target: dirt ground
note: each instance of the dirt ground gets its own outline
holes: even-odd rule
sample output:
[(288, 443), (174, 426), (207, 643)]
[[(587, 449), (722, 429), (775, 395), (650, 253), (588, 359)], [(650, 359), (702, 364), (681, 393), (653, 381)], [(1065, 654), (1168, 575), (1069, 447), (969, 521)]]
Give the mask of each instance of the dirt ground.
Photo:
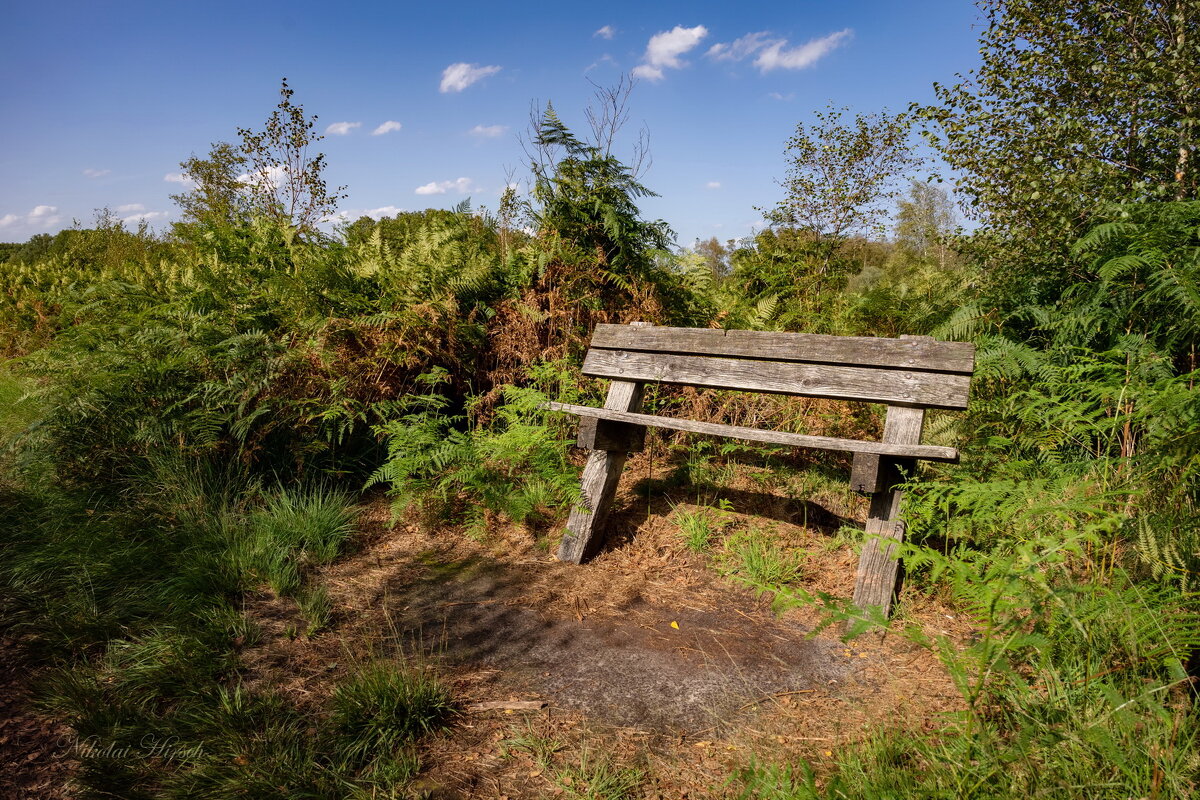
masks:
[(31, 672), (18, 643), (8, 638), (0, 638), (0, 799), (36, 798), (50, 800), (69, 797), (68, 783), (77, 764), (71, 755), (74, 744), (73, 732), (67, 727), (37, 712), (30, 700), (29, 683)]
[[(856, 559), (852, 538), (837, 532), (863, 516), (863, 501), (847, 492), (799, 492), (772, 481), (769, 471), (741, 468), (718, 486), (668, 485), (645, 455), (632, 460), (623, 481), (607, 547), (584, 567), (559, 563), (551, 554), (556, 532), (495, 523), (477, 540), (451, 527), (428, 531), (402, 520), (393, 527), (384, 497), (363, 506), (357, 551), (320, 573), (335, 606), (330, 627), (308, 639), (294, 603), (263, 594), (246, 599), (246, 610), (262, 634), (242, 652), (246, 682), (283, 691), (301, 706), (321, 707), (337, 678), (373, 658), (414, 660), (434, 670), (449, 684), (464, 713), (425, 746), (418, 795), (435, 798), (530, 798), (570, 796), (597, 766), (638, 770), (640, 796), (666, 798), (718, 797), (729, 792), (729, 775), (752, 760), (783, 764), (805, 759), (817, 769), (847, 744), (893, 729), (934, 730), (961, 704), (937, 657), (903, 637), (871, 634), (843, 644), (834, 629), (810, 636), (819, 618), (809, 609), (777, 610), (773, 601), (720, 574), (717, 543), (708, 555), (688, 551), (679, 527), (679, 515), (724, 500), (721, 535), (756, 528), (807, 554), (800, 587), (844, 597), (851, 593)], [(71, 770), (70, 730), (38, 714), (28, 700), (28, 675), (12, 642), (0, 642), (0, 797), (65, 798)], [(898, 610), (905, 624), (961, 641), (972, 633), (968, 622), (919, 593), (905, 591)], [(523, 701), (534, 708), (471, 710), (473, 704)]]
[[(637, 491), (649, 469), (635, 461), (623, 481), (610, 543), (595, 560), (581, 567), (557, 562), (547, 550), (557, 539), (513, 526), (493, 525), (481, 542), (447, 529), (430, 533), (402, 522), (390, 528), (388, 506), (382, 498), (363, 509), (363, 548), (323, 572), (336, 610), (332, 628), (307, 640), (294, 606), (263, 596), (247, 608), (263, 629), (261, 643), (244, 653), (251, 683), (270, 684), (309, 704), (323, 700), (334, 676), (372, 658), (415, 657), (443, 675), (465, 707), (478, 702), (543, 701), (540, 710), (467, 712), (427, 748), (422, 785), (432, 797), (552, 797), (564, 794), (562, 765), (602, 757), (642, 770), (648, 797), (719, 797), (731, 771), (752, 759), (787, 763), (803, 757), (818, 766), (844, 745), (890, 728), (935, 729), (945, 713), (959, 709), (958, 696), (935, 655), (901, 637), (869, 634), (846, 645), (832, 629), (810, 637), (817, 618), (810, 610), (774, 611), (771, 596), (759, 596), (720, 574), (706, 557), (686, 550), (673, 514), (693, 507), (698, 489)], [(723, 516), (730, 529), (765, 524), (780, 541), (807, 551), (803, 587), (842, 596), (851, 594), (856, 557), (850, 543), (835, 538), (836, 528), (862, 514), (861, 502), (848, 495), (796, 500), (746, 475), (718, 492), (733, 508)], [(929, 599), (906, 592), (899, 613), (928, 634), (970, 635), (969, 625)]]

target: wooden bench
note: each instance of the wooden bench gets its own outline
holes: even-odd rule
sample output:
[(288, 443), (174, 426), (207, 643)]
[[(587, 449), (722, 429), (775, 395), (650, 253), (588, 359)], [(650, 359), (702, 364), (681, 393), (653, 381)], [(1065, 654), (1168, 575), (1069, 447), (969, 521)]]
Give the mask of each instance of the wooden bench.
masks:
[[(851, 488), (871, 495), (866, 541), (859, 563), (853, 601), (861, 609), (878, 605), (887, 614), (896, 588), (899, 564), (893, 553), (905, 530), (899, 514), (902, 493), (896, 487), (918, 459), (956, 463), (959, 453), (953, 448), (920, 444), (926, 409), (966, 409), (974, 359), (974, 345), (905, 336), (895, 339), (749, 331), (657, 327), (645, 322), (627, 325), (598, 324), (581, 369), (585, 375), (612, 379), (604, 408), (550, 402), (548, 408), (581, 416), (578, 445), (592, 450), (582, 475), (581, 500), (571, 513), (557, 558), (578, 564), (595, 553), (603, 541), (605, 523), (627, 455), (641, 449), (647, 426), (789, 446), (851, 452), (852, 456)], [(887, 408), (882, 442), (814, 436), (642, 414), (643, 385), (650, 382), (886, 404)]]

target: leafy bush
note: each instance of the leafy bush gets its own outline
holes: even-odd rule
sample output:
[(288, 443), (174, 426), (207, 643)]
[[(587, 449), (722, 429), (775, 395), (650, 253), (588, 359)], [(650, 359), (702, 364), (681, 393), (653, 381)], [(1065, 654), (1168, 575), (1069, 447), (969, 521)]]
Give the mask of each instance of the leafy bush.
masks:
[[(574, 501), (578, 494), (578, 473), (567, 458), (569, 444), (563, 441), (561, 431), (545, 422), (545, 412), (538, 407), (548, 399), (536, 389), (507, 387), (489, 426), (462, 430), (466, 418), (444, 414), (449, 402), (442, 395), (430, 394), (408, 398), (411, 412), (378, 428), (388, 443), (389, 460), (372, 476), (370, 483), (390, 482), (397, 516), (415, 505), (421, 505), (441, 516), (456, 516), (468, 509), (498, 513), (517, 523), (532, 523)], [(434, 386), (442, 377), (431, 373), (427, 382)]]

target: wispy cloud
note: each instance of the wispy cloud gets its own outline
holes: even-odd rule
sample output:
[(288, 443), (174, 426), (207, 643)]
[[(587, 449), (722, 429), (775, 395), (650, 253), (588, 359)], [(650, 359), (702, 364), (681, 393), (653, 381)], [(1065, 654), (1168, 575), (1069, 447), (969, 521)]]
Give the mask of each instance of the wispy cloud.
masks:
[(58, 207), (49, 205), (37, 205), (29, 212), (25, 214), (6, 214), (0, 217), (0, 229), (7, 229), (39, 231), (47, 230), (61, 221), (62, 217), (58, 213)]
[(324, 222), (356, 220), (364, 216), (377, 220), (386, 217), (390, 217), (404, 212), (408, 209), (391, 205), (370, 209), (349, 209), (340, 211), (324, 219)]
[(786, 41), (774, 42), (760, 51), (754, 63), (764, 74), (776, 69), (802, 69), (810, 66), (838, 47), (852, 35), (852, 30), (848, 28), (823, 37), (818, 38), (793, 48), (786, 48)]
[(604, 54), (597, 60), (584, 69), (585, 73), (589, 72), (603, 64), (609, 64), (616, 65), (616, 62), (610, 54)]
[(706, 188), (711, 190), (720, 189), (722, 185), (719, 181), (710, 181), (706, 183)]
[(479, 138), (496, 138), (501, 136), (509, 129), (508, 126), (496, 124), (498, 125), (477, 125), (470, 129), (469, 134)]
[(138, 225), (143, 222), (152, 222), (166, 219), (170, 214), (165, 211), (145, 211), (141, 204), (133, 204), (129, 206), (118, 207), (117, 212), (122, 213), (122, 209), (138, 211), (120, 219), (123, 224), (131, 226)]
[(140, 203), (135, 203), (133, 204), (129, 204), (118, 206), (115, 209), (117, 213), (123, 214), (127, 214), (135, 212), (145, 211), (145, 206)]
[(483, 191), (477, 187), (476, 188), (470, 178), (461, 177), (452, 181), (431, 182), (418, 187), (414, 190), (417, 195), (436, 195), (445, 194), (451, 191), (455, 191), (463, 194), (474, 191)]
[(613, 39), (616, 33), (616, 29), (611, 25), (605, 25), (594, 32), (593, 37), (597, 37), (609, 40)]
[(389, 120), (377, 126), (372, 132), (371, 135), (378, 136), (386, 134), (390, 132), (398, 131), (402, 129), (402, 125), (399, 121)]
[(197, 185), (195, 181), (187, 175), (182, 173), (169, 173), (164, 175), (163, 180), (166, 182), (177, 183), (182, 185), (191, 186)]
[(460, 62), (447, 66), (443, 72), (439, 90), (443, 93), (460, 92), (482, 79), (500, 71), (502, 67), (493, 65), (482, 66)]
[(331, 123), (326, 129), (326, 134), (337, 135), (345, 135), (362, 126), (362, 122), (354, 122), (343, 121)]
[(642, 64), (635, 67), (632, 74), (637, 77), (655, 81), (663, 79), (665, 68), (678, 69), (686, 65), (680, 57), (694, 48), (707, 36), (708, 30), (702, 24), (691, 28), (677, 26), (669, 31), (657, 33), (649, 40)]
[(89, 178), (99, 178), (111, 174), (111, 169), (101, 169), (87, 168), (82, 171), (83, 175)]
[(706, 53), (708, 57), (722, 61), (739, 61), (759, 50), (771, 41), (769, 32), (764, 31), (744, 35), (730, 43), (718, 43), (711, 46)]
[[(708, 57), (720, 61), (739, 61), (756, 54), (753, 64), (764, 74), (777, 69), (802, 69), (810, 66), (838, 47), (852, 36), (852, 29), (847, 28), (791, 48), (787, 39), (772, 38), (769, 32), (759, 32), (747, 34), (729, 43), (714, 44), (706, 53)], [(780, 96), (776, 99), (786, 99)]]

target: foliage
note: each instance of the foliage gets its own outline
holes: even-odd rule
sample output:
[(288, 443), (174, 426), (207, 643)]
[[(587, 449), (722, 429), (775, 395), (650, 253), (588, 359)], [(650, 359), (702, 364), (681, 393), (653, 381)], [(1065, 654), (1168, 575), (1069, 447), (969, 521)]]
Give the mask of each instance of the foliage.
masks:
[(767, 216), (773, 225), (800, 229), (811, 233), (823, 247), (820, 263), (820, 272), (830, 269), (832, 254), (837, 244), (848, 235), (882, 231), (890, 202), (898, 194), (893, 184), (919, 163), (909, 144), (909, 119), (905, 113), (889, 114), (886, 110), (872, 114), (857, 114), (851, 123), (842, 123), (842, 116), (849, 109), (832, 107), (814, 113), (816, 122), (810, 126), (800, 122), (787, 144), (788, 172), (784, 181), (785, 197)]
[[(550, 426), (540, 405), (549, 398), (533, 388), (506, 387), (503, 391), (504, 402), (496, 408), (491, 426), (462, 430), (463, 418), (446, 415), (447, 401), (442, 395), (430, 394), (408, 397), (404, 406), (409, 413), (388, 422), (378, 430), (388, 441), (388, 461), (372, 475), (369, 484), (389, 482), (394, 500), (394, 513), (397, 517), (414, 507), (423, 507), (435, 517), (459, 517), (467, 511), (469, 521), (479, 525), (484, 510), (500, 514), (517, 523), (535, 523), (566, 507), (578, 496), (578, 476), (567, 456), (568, 445), (563, 441), (561, 430)], [(427, 382), (435, 386), (441, 375), (434, 373), (427, 376)]]
[(317, 117), (307, 118), (302, 107), (292, 102), (293, 92), (285, 77), (281, 82), (279, 104), (268, 118), (262, 131), (243, 128), (237, 131), (242, 140), (241, 150), (249, 169), (246, 183), (253, 208), (284, 226), (289, 226), (298, 233), (311, 236), (316, 233), (316, 225), (335, 212), (344, 187), (330, 191), (323, 176), (325, 165), (324, 154), (309, 155), (309, 148), (324, 138), (314, 131)]
[(1103, 3), (1090, 0), (986, 0), (980, 4), (988, 22), (981, 37), (981, 66), (952, 86), (935, 85), (940, 103), (919, 110), (941, 155), (959, 177), (959, 189), (984, 225), (986, 256), (996, 261), (988, 272), (998, 298), (1015, 297), (1045, 302), (1082, 277), (1064, 257), (1067, 245), (1091, 227), (1094, 213), (1108, 203), (1193, 199), (1200, 184), (1194, 154), (1197, 143), (1197, 88), (1200, 84), (1200, 40), (1193, 25), (1200, 11), (1195, 0), (1123, 0)]
[[(239, 649), (258, 635), (241, 602), (269, 585), (317, 637), (334, 618), (334, 602), (318, 571), (348, 549), (361, 484), (385, 484), (397, 516), (463, 524), (483, 535), (500, 519), (550, 531), (577, 500), (579, 460), (565, 425), (540, 409), (545, 400), (596, 400), (604, 386), (579, 375), (579, 355), (595, 323), (631, 321), (864, 335), (927, 334), (977, 343), (978, 363), (969, 413), (929, 416), (926, 439), (960, 447), (964, 463), (911, 474), (906, 496), (908, 586), (940, 595), (976, 626), (967, 642), (927, 636), (837, 599), (807, 594), (804, 559), (761, 528), (720, 536), (727, 522), (717, 511), (673, 512), (689, 549), (713, 552), (714, 566), (787, 602), (817, 602), (856, 633), (880, 625), (940, 654), (966, 709), (935, 732), (882, 731), (821, 766), (753, 763), (736, 774), (733, 790), (759, 797), (1157, 797), (1194, 795), (1198, 778), (1193, 678), (1200, 628), (1195, 593), (1200, 566), (1200, 363), (1200, 204), (1196, 203), (1194, 3), (987, 2), (982, 66), (969, 83), (939, 90), (940, 105), (922, 109), (984, 228), (957, 238), (947, 196), (918, 183), (900, 203), (894, 242), (878, 240), (879, 213), (911, 162), (904, 114), (844, 117), (836, 108), (797, 128), (775, 225), (746, 239), (673, 254), (667, 224), (641, 218), (641, 157), (615, 158), (625, 90), (601, 91), (590, 140), (576, 137), (550, 105), (533, 121), (530, 195), (506, 192), (497, 217), (462, 206), (348, 223), (337, 240), (315, 230), (337, 199), (308, 150), (319, 138), (287, 86), (265, 129), (183, 163), (197, 188), (177, 198), (185, 214), (168, 239), (126, 229), (115, 217), (6, 249), (0, 267), (0, 336), (9, 360), (0, 372), (1, 621), (49, 671), (38, 695), (48, 710), (106, 746), (131, 748), (147, 734), (181, 743), (173, 758), (84, 754), (78, 780), (94, 797), (403, 796), (419, 766), (417, 741), (448, 718), (449, 694), (423, 667), (371, 663), (309, 707), (242, 682)], [(726, 422), (796, 427), (799, 400), (661, 389), (646, 398), (651, 411), (692, 410)], [(668, 447), (672, 481), (696, 484), (736, 476), (751, 457), (777, 475), (787, 456), (706, 442)], [(642, 773), (590, 756), (554, 773), (562, 791), (584, 797), (629, 797)], [(843, 463), (802, 461), (804, 490), (842, 476)], [(878, 414), (840, 409), (821, 425), (870, 431)], [(529, 741), (547, 770), (551, 745)]]

